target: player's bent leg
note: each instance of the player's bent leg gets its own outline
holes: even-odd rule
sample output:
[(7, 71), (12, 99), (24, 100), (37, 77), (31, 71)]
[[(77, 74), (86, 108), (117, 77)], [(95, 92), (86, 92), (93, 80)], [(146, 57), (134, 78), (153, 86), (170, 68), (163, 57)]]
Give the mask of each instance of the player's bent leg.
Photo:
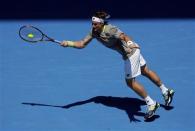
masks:
[(161, 89), (164, 99), (166, 107), (167, 105), (168, 107), (171, 103), (173, 99), (174, 91), (173, 89), (169, 89), (163, 84), (162, 83), (160, 79), (156, 73), (150, 70), (147, 66), (148, 65), (145, 65), (141, 67), (141, 74), (147, 77), (148, 78), (156, 85)]
[(145, 65), (141, 67), (141, 74), (145, 76), (150, 79), (153, 83), (159, 87), (159, 85), (160, 87), (162, 83), (159, 76), (153, 71), (148, 68), (147, 65)]

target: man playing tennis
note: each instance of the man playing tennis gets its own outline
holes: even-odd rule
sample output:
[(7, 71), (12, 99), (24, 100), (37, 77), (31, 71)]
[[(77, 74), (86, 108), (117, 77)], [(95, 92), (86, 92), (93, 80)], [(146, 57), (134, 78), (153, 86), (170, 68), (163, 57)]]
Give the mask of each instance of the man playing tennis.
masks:
[(161, 89), (165, 101), (165, 105), (168, 106), (171, 104), (173, 98), (174, 92), (174, 90), (170, 89), (167, 88), (161, 81), (157, 74), (152, 71), (147, 67), (145, 59), (143, 57), (140, 52), (140, 48), (138, 44), (134, 42), (134, 41), (118, 28), (117, 27), (110, 24), (106, 21), (110, 16), (105, 12), (97, 12), (93, 15), (92, 20), (92, 29), (90, 33), (82, 40), (78, 41), (64, 41), (60, 44), (65, 47), (83, 48), (94, 38), (95, 38), (101, 43), (105, 46), (111, 49), (115, 50), (121, 54), (124, 60), (125, 68), (125, 77), (127, 85), (146, 101), (147, 107), (147, 111), (145, 115), (146, 120), (147, 119), (152, 117), (157, 109), (160, 105), (159, 103), (158, 103), (149, 96), (142, 85), (138, 83), (137, 79), (135, 78), (141, 74), (145, 76), (150, 79), (153, 83)]

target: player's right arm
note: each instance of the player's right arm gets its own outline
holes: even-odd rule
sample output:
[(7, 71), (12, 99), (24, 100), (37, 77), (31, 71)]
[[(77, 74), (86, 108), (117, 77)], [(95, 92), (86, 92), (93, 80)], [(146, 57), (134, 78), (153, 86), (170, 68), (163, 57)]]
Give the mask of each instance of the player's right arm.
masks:
[(88, 35), (83, 39), (79, 41), (68, 41), (64, 40), (61, 44), (61, 46), (66, 47), (71, 47), (81, 49), (87, 46), (93, 38), (90, 34)]

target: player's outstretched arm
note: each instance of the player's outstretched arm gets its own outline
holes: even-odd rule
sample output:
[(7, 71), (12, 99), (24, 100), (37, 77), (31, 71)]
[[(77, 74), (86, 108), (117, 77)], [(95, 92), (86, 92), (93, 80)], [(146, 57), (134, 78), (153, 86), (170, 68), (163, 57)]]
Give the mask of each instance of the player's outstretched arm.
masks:
[(85, 45), (88, 45), (88, 42), (89, 44), (92, 39), (93, 38), (89, 35), (88, 34), (85, 38), (79, 41), (68, 41), (66, 40), (62, 41), (61, 46), (66, 47), (71, 47), (81, 49), (87, 46)]

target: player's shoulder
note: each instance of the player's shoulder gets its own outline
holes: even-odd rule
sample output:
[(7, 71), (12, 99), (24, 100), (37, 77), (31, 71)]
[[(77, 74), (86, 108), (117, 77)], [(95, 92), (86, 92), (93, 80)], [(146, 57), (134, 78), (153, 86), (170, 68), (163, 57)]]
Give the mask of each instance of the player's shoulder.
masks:
[(110, 29), (117, 28), (117, 26), (110, 24), (106, 24), (105, 26), (104, 24), (105, 31), (109, 31)]
[(118, 28), (117, 26), (111, 24), (107, 24), (105, 25), (104, 26), (104, 32), (107, 33), (113, 33), (117, 32)]

